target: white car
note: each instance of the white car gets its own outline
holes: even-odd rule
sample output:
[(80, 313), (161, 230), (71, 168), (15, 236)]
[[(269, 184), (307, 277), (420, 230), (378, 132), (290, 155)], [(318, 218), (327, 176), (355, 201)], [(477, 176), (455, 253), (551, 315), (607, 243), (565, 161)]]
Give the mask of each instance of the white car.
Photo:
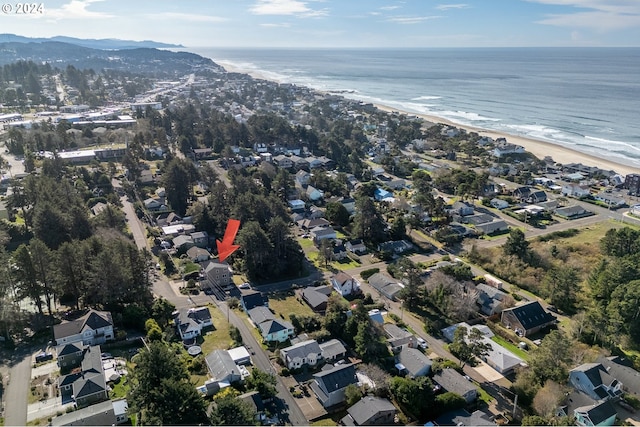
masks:
[(417, 340), (418, 345), (422, 348), (425, 349), (427, 348), (427, 344), (425, 340), (422, 338), (418, 337)]
[(239, 289), (250, 289), (251, 287), (249, 283), (246, 282), (242, 284), (239, 287)]

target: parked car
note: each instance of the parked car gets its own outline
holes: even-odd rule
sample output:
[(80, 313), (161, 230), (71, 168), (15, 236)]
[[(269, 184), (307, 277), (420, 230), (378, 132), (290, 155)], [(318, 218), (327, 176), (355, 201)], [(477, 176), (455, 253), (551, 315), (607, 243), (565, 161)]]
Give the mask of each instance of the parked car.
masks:
[(36, 363), (39, 363), (51, 360), (53, 359), (53, 355), (52, 353), (48, 353), (43, 352), (43, 353), (38, 354), (35, 359)]
[(251, 287), (249, 283), (245, 282), (246, 283), (242, 283), (239, 287), (239, 289), (251, 289)]
[(418, 346), (422, 348), (422, 349), (426, 349), (427, 348), (427, 344), (425, 340), (422, 338), (418, 337), (417, 340)]

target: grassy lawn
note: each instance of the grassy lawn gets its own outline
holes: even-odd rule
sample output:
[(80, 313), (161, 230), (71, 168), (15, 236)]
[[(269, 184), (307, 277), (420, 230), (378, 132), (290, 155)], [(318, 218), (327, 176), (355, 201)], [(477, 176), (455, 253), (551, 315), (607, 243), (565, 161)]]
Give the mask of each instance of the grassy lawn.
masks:
[(341, 261), (335, 261), (331, 262), (331, 265), (335, 268), (341, 270), (352, 268), (356, 268), (360, 266), (361, 264), (352, 259), (348, 257)]
[(130, 388), (130, 384), (128, 383), (127, 376), (123, 376), (118, 383), (112, 386), (112, 390), (110, 394), (110, 399), (117, 399), (124, 398), (128, 392)]
[(495, 399), (489, 395), (485, 390), (480, 387), (477, 387), (478, 393), (478, 399), (488, 404), (489, 404)]
[(330, 418), (324, 418), (311, 423), (311, 426), (336, 426), (338, 425), (335, 421)]
[(298, 301), (298, 300), (293, 292), (289, 292), (287, 293), (279, 293), (274, 295), (270, 295), (269, 302), (269, 306), (277, 315), (282, 315), (286, 320), (290, 320), (290, 315), (294, 314), (297, 316), (312, 316), (315, 314), (311, 308), (307, 304), (302, 301)]
[(337, 239), (346, 239), (346, 235), (340, 231), (337, 231), (336, 229), (336, 235)]
[(307, 238), (299, 237), (297, 240), (301, 247), (301, 248), (305, 249), (309, 248), (313, 248), (314, 246), (313, 240)]
[(214, 329), (210, 329), (202, 332), (205, 334), (203, 335), (204, 341), (201, 345), (204, 356), (216, 349), (229, 349), (233, 342), (229, 333), (229, 323), (226, 314), (213, 305), (209, 305), (210, 310), (214, 327)]
[(491, 340), (502, 346), (506, 348), (514, 354), (524, 360), (528, 360), (529, 354), (512, 343), (496, 335), (494, 335)]

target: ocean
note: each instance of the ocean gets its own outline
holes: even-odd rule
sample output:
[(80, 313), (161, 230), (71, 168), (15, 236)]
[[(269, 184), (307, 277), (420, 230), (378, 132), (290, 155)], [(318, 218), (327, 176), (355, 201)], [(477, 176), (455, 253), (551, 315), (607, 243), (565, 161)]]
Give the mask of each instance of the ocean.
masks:
[(443, 49), (242, 49), (192, 48), (193, 52), (209, 58), (223, 66), (228, 65), (247, 72), (257, 72), (272, 80), (308, 86), (319, 90), (340, 92), (343, 96), (384, 105), (404, 111), (432, 115), (460, 124), (542, 140), (623, 164), (640, 168), (640, 48), (489, 48)]

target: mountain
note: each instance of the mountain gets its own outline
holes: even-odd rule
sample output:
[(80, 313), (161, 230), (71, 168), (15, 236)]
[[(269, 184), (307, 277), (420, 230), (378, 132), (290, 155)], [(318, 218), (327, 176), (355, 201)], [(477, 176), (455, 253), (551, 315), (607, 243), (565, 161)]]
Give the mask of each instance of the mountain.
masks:
[(198, 70), (209, 70), (217, 73), (225, 70), (210, 59), (191, 53), (138, 47), (115, 50), (107, 50), (91, 48), (68, 43), (54, 41), (32, 42), (4, 41), (0, 35), (0, 66), (21, 61), (31, 61), (39, 63), (50, 63), (53, 67), (64, 68), (69, 64), (79, 69), (89, 69), (100, 70), (104, 69), (123, 70), (158, 76), (164, 76), (188, 73)]
[(57, 36), (49, 38), (33, 38), (21, 36), (13, 34), (0, 34), (0, 43), (32, 43), (55, 42), (61, 42), (89, 48), (105, 50), (116, 50), (140, 48), (182, 48), (182, 45), (170, 44), (146, 40), (142, 41), (135, 41), (115, 39), (81, 39), (63, 36)]

